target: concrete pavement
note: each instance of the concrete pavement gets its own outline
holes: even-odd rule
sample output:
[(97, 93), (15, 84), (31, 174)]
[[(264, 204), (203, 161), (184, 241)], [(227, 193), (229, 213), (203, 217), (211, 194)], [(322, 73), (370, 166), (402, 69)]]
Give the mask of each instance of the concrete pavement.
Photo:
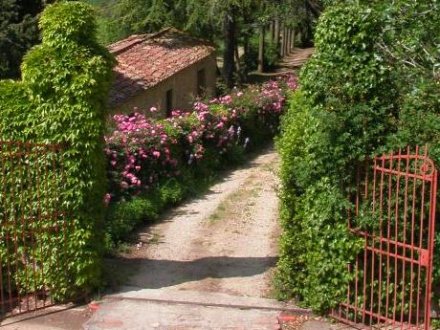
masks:
[(274, 329), (280, 329), (278, 318), (283, 311), (300, 315), (309, 314), (310, 312), (292, 305), (269, 299), (250, 297), (242, 297), (219, 293), (169, 289), (167, 290), (141, 289), (129, 288), (125, 292), (107, 297), (94, 314), (84, 325), (84, 329), (91, 330), (118, 329), (122, 330), (173, 329), (203, 329), (207, 330), (228, 329), (249, 329), (253, 330)]

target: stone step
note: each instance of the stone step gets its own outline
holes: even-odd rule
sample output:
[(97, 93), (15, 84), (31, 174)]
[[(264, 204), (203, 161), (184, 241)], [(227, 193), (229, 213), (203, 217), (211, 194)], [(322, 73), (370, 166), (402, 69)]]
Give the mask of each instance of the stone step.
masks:
[(135, 300), (169, 304), (199, 305), (204, 306), (249, 309), (269, 310), (278, 311), (286, 311), (301, 314), (309, 314), (310, 310), (300, 308), (291, 303), (282, 302), (272, 299), (256, 297), (238, 296), (222, 293), (201, 291), (170, 289), (147, 289), (125, 286), (116, 294), (106, 296), (105, 300)]
[(293, 305), (280, 302), (275, 300), (255, 297), (241, 297), (220, 293), (170, 289), (145, 289), (133, 287), (125, 287), (117, 294), (106, 296), (89, 321), (82, 326), (85, 330), (93, 330), (116, 329), (122, 330), (173, 329), (193, 329), (214, 330), (227, 329), (240, 330), (273, 330), (280, 329), (279, 317), (282, 313), (301, 314), (309, 313), (309, 311), (297, 307)]

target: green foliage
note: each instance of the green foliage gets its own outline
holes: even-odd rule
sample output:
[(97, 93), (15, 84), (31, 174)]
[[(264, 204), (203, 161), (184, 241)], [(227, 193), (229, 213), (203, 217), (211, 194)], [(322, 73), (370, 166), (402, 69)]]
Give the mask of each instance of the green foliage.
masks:
[(128, 237), (133, 232), (133, 228), (147, 221), (153, 221), (158, 218), (158, 214), (162, 207), (162, 204), (157, 195), (151, 194), (152, 195), (135, 198), (129, 201), (119, 203), (112, 205), (108, 211), (108, 214), (106, 222), (106, 247), (107, 251), (111, 251), (115, 243), (117, 244)]
[[(283, 292), (288, 292), (304, 298), (303, 303), (317, 310), (325, 310), (333, 306), (334, 300), (342, 300), (346, 294), (346, 288), (352, 276), (346, 272), (347, 264), (363, 245), (362, 241), (354, 239), (350, 236), (345, 217), (346, 209), (348, 205), (345, 196), (341, 195), (340, 191), (332, 185), (328, 178), (323, 177), (315, 184), (310, 186), (296, 205), (293, 225), (287, 227), (281, 239), (281, 249), (283, 254), (290, 257), (281, 259), (279, 266), (279, 278), (286, 278), (290, 279), (281, 283)], [(291, 277), (292, 269), (295, 269), (295, 276)]]
[[(64, 146), (62, 154), (65, 180), (57, 198), (63, 201), (61, 207), (70, 215), (67, 220), (74, 230), (68, 236), (65, 244), (66, 252), (65, 286), (58, 288), (58, 297), (62, 299), (100, 284), (100, 256), (102, 252), (103, 232), (103, 199), (106, 189), (103, 141), (105, 122), (105, 107), (109, 85), (111, 81), (113, 61), (106, 49), (97, 44), (95, 34), (96, 29), (93, 11), (88, 5), (80, 2), (62, 2), (47, 7), (40, 20), (43, 42), (27, 54), (22, 65), (23, 80), (18, 82), (4, 81), (0, 83), (0, 139), (7, 139), (48, 143), (58, 143)], [(56, 252), (57, 246), (49, 241), (44, 243)]]
[[(253, 36), (250, 41), (248, 51), (244, 54), (243, 61), (244, 68), (243, 69), (249, 72), (257, 69), (257, 63), (256, 59), (258, 58), (259, 40), (259, 36)], [(264, 49), (264, 62), (265, 70), (273, 70), (279, 60), (278, 47), (275, 43), (270, 42), (266, 42)]]
[(62, 48), (77, 45), (87, 45), (92, 47), (96, 47), (96, 26), (95, 13), (90, 6), (84, 5), (80, 5), (76, 2), (66, 3), (59, 5), (48, 6), (44, 12), (39, 22), (39, 26), (42, 31), (43, 45), (58, 48)]
[[(353, 1), (333, 1), (321, 17), (315, 34), (316, 52), (300, 74), (301, 91), (292, 96), (290, 109), (282, 124), (282, 136), (278, 142), (282, 160), (282, 218), (284, 231), (281, 243), (278, 282), (284, 298), (296, 295), (305, 304), (322, 313), (342, 300), (341, 290), (350, 278), (343, 263), (354, 259), (359, 247), (357, 240), (346, 230), (346, 211), (350, 206), (345, 198), (356, 189), (354, 177), (355, 169), (365, 157), (409, 145), (431, 145), (430, 154), (439, 164), (440, 92), (438, 75), (439, 59), (439, 36), (433, 31), (440, 31), (438, 3), (430, 0), (411, 3), (404, 1), (387, 2), (379, 1)], [(369, 227), (374, 220), (374, 215), (362, 217), (363, 225)]]
[(324, 157), (331, 157), (325, 153), (331, 150), (331, 142), (328, 129), (331, 124), (319, 116), (318, 111), (314, 111), (301, 90), (292, 97), (290, 109), (283, 119), (281, 137), (277, 143), (282, 160), (281, 175), (283, 186), (281, 197), (282, 203), (281, 217), (284, 228), (281, 240), (281, 257), (278, 266), (277, 284), (282, 298), (299, 297), (305, 305), (321, 312), (331, 307), (343, 294), (350, 277), (346, 272), (346, 265), (357, 254), (360, 246), (358, 240), (348, 232), (345, 216), (348, 205), (345, 195), (335, 183), (335, 169), (328, 171), (331, 165), (325, 163)]
[(109, 206), (107, 213), (105, 224), (105, 244), (106, 252), (111, 254), (118, 245), (126, 241), (133, 233), (134, 229), (143, 224), (155, 221), (164, 210), (169, 207), (177, 204), (187, 197), (203, 189), (202, 185), (201, 178), (195, 178), (194, 174), (189, 174), (185, 176), (182, 176), (179, 180), (175, 178), (171, 178), (158, 184), (155, 189), (145, 194), (131, 198), (130, 200), (122, 200)]
[(0, 66), (0, 79), (13, 78), (20, 78), (20, 65), (24, 53), (39, 41), (39, 32), (37, 26), (37, 16), (41, 11), (43, 7), (44, 1), (38, 0), (27, 1), (21, 0), (0, 0)]
[(398, 86), (399, 94), (398, 100), (400, 109), (398, 124), (398, 131), (389, 138), (389, 144), (394, 147), (410, 144), (429, 144), (431, 157), (439, 164), (440, 160), (439, 140), (440, 86), (440, 4), (436, 1), (424, 1), (413, 3), (408, 3), (404, 1), (400, 1), (385, 13), (387, 22), (395, 22), (396, 24), (385, 32), (380, 44), (386, 58), (392, 65)]
[(0, 142), (2, 187), (0, 194), (0, 217), (1, 221), (0, 234), (0, 253), (2, 262), (3, 290), (8, 290), (8, 283), (12, 286), (13, 294), (18, 291), (21, 295), (36, 291), (44, 290), (46, 283), (50, 288), (54, 299), (65, 297), (66, 291), (69, 286), (70, 278), (62, 275), (71, 257), (67, 250), (54, 253), (53, 248), (65, 243), (64, 234), (69, 235), (71, 227), (64, 222), (61, 211), (63, 209), (58, 194), (62, 189), (63, 179), (57, 147), (52, 147), (23, 145), (19, 143)]
[[(226, 164), (230, 164), (231, 166), (244, 164), (246, 160), (246, 148), (241, 145), (232, 145), (228, 150), (223, 156), (224, 161)], [(267, 141), (266, 139), (265, 141), (261, 143), (263, 143)]]
[[(343, 101), (357, 100), (361, 97), (366, 97), (369, 90), (375, 87), (380, 78), (378, 74), (380, 69), (380, 62), (376, 60), (374, 46), (380, 27), (380, 22), (373, 11), (366, 6), (347, 5), (339, 7), (330, 8), (322, 17), (315, 36), (317, 50), (316, 54), (304, 72), (304, 89), (317, 101), (323, 101), (330, 96), (341, 97), (348, 96)], [(317, 75), (317, 66), (325, 71), (321, 78), (316, 82), (312, 82), (311, 75)], [(334, 82), (333, 86), (337, 86), (341, 89), (330, 88), (330, 79)], [(347, 71), (347, 69), (355, 69), (355, 72)], [(314, 88), (307, 84), (313, 84)]]
[[(257, 65), (258, 52), (255, 47), (249, 47), (249, 39), (257, 35), (261, 25), (267, 27), (276, 20), (288, 28), (296, 28), (297, 33), (301, 29), (303, 39), (309, 42), (312, 37), (311, 33), (316, 20), (322, 10), (321, 1), (317, 0), (300, 1), (296, 0), (281, 0), (277, 1), (263, 0), (130, 0), (113, 0), (107, 1), (87, 0), (96, 5), (100, 14), (99, 21), (99, 39), (104, 45), (124, 38), (134, 33), (151, 33), (170, 26), (183, 30), (195, 36), (209, 40), (218, 44), (218, 51), (223, 53), (223, 79), (228, 89), (232, 88), (235, 84), (234, 78), (239, 78), (238, 84), (246, 80), (245, 75)], [(272, 69), (278, 58), (280, 46), (273, 41), (266, 46), (265, 55), (267, 69)], [(247, 53), (244, 66), (240, 67), (240, 72), (236, 73), (235, 57), (234, 53), (242, 47)]]
[(27, 122), (29, 114), (32, 110), (32, 106), (28, 99), (28, 94), (27, 87), (25, 84), (9, 80), (0, 80), (0, 137), (10, 139), (12, 140), (19, 139), (24, 135), (30, 135), (30, 131), (33, 127), (28, 127)]
[(185, 195), (185, 190), (181, 183), (175, 178), (170, 178), (172, 179), (166, 180), (164, 184), (160, 186), (159, 191), (160, 196), (160, 200), (163, 205), (174, 205), (181, 201)]

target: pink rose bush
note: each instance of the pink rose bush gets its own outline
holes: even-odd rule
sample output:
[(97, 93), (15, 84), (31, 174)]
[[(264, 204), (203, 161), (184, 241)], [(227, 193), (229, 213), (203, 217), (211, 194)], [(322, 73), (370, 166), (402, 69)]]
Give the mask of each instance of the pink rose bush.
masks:
[(297, 88), (297, 78), (290, 75), (277, 80), (270, 81), (259, 86), (251, 86), (244, 90), (233, 89), (230, 94), (207, 101), (200, 100), (194, 103), (192, 111), (173, 110), (171, 117), (163, 120), (151, 119), (140, 113), (122, 114), (113, 116), (113, 131), (105, 137), (106, 145), (105, 151), (108, 162), (108, 176), (110, 183), (110, 190), (104, 199), (107, 204), (130, 199), (156, 189), (161, 183), (174, 178), (179, 178), (186, 169), (207, 166), (215, 161), (220, 164), (232, 150), (244, 150), (257, 141), (273, 135), (277, 130), (280, 117), (284, 110), (286, 93)]
[[(143, 191), (147, 190), (151, 187), (163, 176), (175, 175), (177, 170), (177, 161), (171, 153), (171, 148), (177, 144), (177, 140), (168, 134), (163, 123), (150, 120), (140, 113), (134, 113), (130, 115), (115, 115), (113, 118), (115, 124), (115, 128), (111, 134), (105, 137), (106, 145), (105, 151), (108, 161), (108, 175), (110, 183), (110, 200), (112, 200), (116, 197), (133, 196), (139, 195)], [(109, 199), (108, 195), (105, 199)]]

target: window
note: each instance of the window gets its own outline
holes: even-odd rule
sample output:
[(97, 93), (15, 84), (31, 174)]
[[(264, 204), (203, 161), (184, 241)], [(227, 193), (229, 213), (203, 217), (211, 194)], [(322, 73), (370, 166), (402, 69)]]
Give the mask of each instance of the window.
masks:
[(202, 69), (197, 72), (197, 92), (198, 96), (203, 96), (206, 91), (206, 74), (205, 69)]
[(171, 116), (171, 113), (173, 109), (173, 90), (171, 89), (166, 92), (165, 109), (166, 107), (166, 116), (169, 117)]

